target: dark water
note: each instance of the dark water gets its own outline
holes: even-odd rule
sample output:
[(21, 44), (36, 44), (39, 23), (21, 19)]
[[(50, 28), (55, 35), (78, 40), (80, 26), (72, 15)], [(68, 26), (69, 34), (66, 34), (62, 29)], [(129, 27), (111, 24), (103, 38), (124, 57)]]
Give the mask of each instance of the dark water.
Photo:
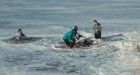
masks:
[[(52, 47), (52, 43), (62, 42), (62, 38), (63, 34), (75, 25), (77, 25), (80, 31), (84, 31), (89, 33), (93, 33), (92, 24), (92, 19), (97, 19), (101, 24), (103, 29), (102, 31), (103, 37), (108, 35), (113, 36), (117, 33), (122, 34), (128, 32), (139, 31), (140, 27), (140, 14), (139, 16), (140, 8), (140, 0), (0, 0), (0, 44), (1, 42), (0, 49), (0, 75), (139, 75), (139, 54), (135, 56), (134, 52), (129, 51), (125, 50), (121, 50), (115, 47), (103, 47), (88, 49), (78, 49), (74, 50), (56, 49)], [(8, 38), (14, 36), (17, 28), (22, 28), (24, 33), (29, 36), (32, 35), (36, 37), (40, 37), (43, 38), (41, 41), (32, 43), (22, 44), (9, 44), (2, 41), (2, 39)]]
[(104, 33), (111, 32), (125, 32), (130, 31), (139, 30), (140, 24), (139, 26), (140, 22), (139, 19), (140, 17), (138, 12), (140, 11), (140, 1), (136, 0), (131, 1), (125, 0), (77, 0), (39, 0), (41, 1), (35, 0), (1, 0), (0, 3), (0, 30), (6, 34), (4, 35), (8, 35), (8, 33), (6, 32), (12, 31), (14, 34), (15, 29), (20, 28), (24, 29), (24, 30), (30, 34), (54, 34), (56, 33), (61, 34), (68, 30), (70, 28), (75, 25), (78, 25), (80, 30), (83, 30), (89, 32), (93, 32), (92, 29), (92, 19), (96, 19), (102, 24), (103, 30)]

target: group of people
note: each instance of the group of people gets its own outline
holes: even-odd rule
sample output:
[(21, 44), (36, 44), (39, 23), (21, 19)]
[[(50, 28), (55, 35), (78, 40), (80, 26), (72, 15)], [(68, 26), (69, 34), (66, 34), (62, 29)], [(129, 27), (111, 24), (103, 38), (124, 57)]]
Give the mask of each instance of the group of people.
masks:
[[(67, 47), (72, 48), (76, 46), (76, 40), (80, 38), (80, 37), (84, 37), (77, 32), (78, 31), (78, 27), (76, 26), (74, 26), (73, 29), (65, 33), (63, 39)], [(93, 20), (93, 28), (95, 33), (94, 34), (94, 35), (96, 39), (95, 45), (96, 44), (100, 44), (101, 38), (101, 32), (102, 28), (99, 22), (96, 21), (98, 20)]]
[[(70, 48), (72, 48), (76, 46), (76, 40), (80, 38), (81, 37), (85, 37), (83, 36), (82, 35), (78, 33), (78, 27), (76, 26), (75, 25), (72, 29), (64, 34), (63, 39), (65, 43), (66, 46)], [(93, 23), (94, 35), (96, 39), (96, 42), (94, 43), (99, 44), (100, 43), (101, 37), (101, 32), (102, 28), (100, 24), (97, 20), (93, 20)], [(21, 40), (25, 38), (25, 36), (21, 29), (18, 29), (17, 33), (15, 37), (17, 40)]]

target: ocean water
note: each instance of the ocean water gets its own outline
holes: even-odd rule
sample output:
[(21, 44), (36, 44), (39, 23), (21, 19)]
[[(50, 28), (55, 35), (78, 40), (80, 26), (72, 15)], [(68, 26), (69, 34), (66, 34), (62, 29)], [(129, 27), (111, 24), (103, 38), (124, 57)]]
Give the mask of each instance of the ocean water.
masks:
[[(140, 14), (139, 16), (140, 8), (140, 0), (0, 0), (0, 59), (0, 75), (140, 75), (140, 54), (135, 49), (133, 45), (139, 43), (140, 21)], [(101, 23), (102, 27), (102, 36), (108, 38), (112, 38), (104, 41), (102, 46), (98, 47), (94, 47), (86, 49), (58, 49), (53, 46), (56, 44), (58, 44), (58, 42), (62, 42), (63, 34), (73, 27), (75, 25), (79, 26), (79, 31), (85, 32), (86, 37), (89, 33), (92, 37), (94, 32), (92, 28), (93, 26), (92, 22), (94, 18)], [(39, 37), (43, 38), (41, 40), (29, 43), (21, 44), (10, 44), (3, 41), (3, 40), (14, 36), (18, 28), (23, 29), (23, 32), (28, 36)], [(118, 34), (122, 34), (121, 36), (117, 37)], [(117, 40), (117, 42), (113, 40), (112, 39)], [(124, 46), (122, 42), (126, 44)], [(118, 39), (123, 39), (122, 41)]]

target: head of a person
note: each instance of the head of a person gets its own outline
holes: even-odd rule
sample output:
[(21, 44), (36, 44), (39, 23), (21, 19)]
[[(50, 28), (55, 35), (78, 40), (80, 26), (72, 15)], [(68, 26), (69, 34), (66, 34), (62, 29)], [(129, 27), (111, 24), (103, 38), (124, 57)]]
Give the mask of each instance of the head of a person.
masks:
[(76, 35), (77, 33), (78, 27), (76, 26), (74, 26), (73, 29), (75, 33)]
[(93, 20), (93, 22), (97, 23), (97, 20)]
[(74, 31), (77, 31), (78, 29), (77, 25), (76, 27), (75, 25), (73, 28)]
[(18, 29), (18, 32), (22, 32), (22, 29)]

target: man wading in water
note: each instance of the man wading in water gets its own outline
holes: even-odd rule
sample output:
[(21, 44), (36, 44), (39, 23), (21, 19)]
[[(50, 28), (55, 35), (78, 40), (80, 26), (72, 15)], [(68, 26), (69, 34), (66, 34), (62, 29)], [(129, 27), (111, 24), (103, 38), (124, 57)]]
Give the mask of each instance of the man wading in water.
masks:
[(102, 28), (100, 24), (100, 23), (97, 22), (97, 20), (93, 20), (93, 23), (94, 35), (96, 39), (95, 45), (96, 44), (100, 44), (101, 42), (101, 32)]

